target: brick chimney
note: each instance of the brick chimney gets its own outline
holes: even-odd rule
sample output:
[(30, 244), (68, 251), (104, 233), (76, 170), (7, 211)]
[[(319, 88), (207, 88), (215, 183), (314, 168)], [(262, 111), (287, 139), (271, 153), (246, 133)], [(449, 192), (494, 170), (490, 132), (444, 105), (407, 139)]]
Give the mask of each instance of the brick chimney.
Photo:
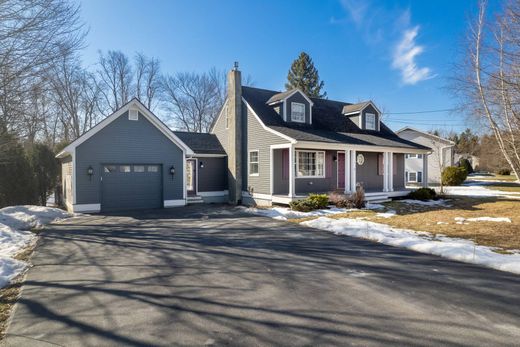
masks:
[(235, 62), (233, 69), (229, 72), (227, 77), (228, 111), (229, 128), (228, 133), (228, 178), (229, 204), (240, 204), (242, 197), (242, 136), (241, 132), (242, 126), (242, 96), (241, 73), (238, 69), (238, 62)]

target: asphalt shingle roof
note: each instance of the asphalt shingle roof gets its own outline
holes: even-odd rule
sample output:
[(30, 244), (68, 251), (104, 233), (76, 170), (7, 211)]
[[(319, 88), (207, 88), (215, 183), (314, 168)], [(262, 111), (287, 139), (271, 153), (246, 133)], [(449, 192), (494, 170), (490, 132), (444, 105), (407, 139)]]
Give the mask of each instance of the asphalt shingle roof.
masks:
[(242, 87), (242, 96), (252, 108), (265, 125), (298, 141), (308, 141), (332, 143), (338, 143), (405, 148), (416, 149), (429, 149), (429, 148), (401, 138), (381, 122), (380, 131), (362, 130), (347, 116), (342, 113), (344, 109), (349, 103), (317, 98), (311, 98), (314, 104), (312, 111), (312, 124), (305, 124), (284, 122), (280, 115), (274, 111), (273, 107), (267, 104), (272, 97), (280, 92), (249, 87)]
[(371, 101), (366, 101), (364, 102), (358, 103), (344, 106), (342, 112), (343, 114), (347, 114), (355, 112), (359, 112), (365, 108), (370, 102)]
[(186, 132), (178, 131), (172, 131), (177, 136), (188, 146), (197, 154), (226, 154), (218, 139), (215, 134), (203, 133)]

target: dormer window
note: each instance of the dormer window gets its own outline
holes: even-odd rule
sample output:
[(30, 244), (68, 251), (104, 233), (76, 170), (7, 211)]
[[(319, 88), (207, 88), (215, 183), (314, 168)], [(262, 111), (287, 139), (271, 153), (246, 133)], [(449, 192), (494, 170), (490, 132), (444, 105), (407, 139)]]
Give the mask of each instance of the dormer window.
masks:
[(292, 102), (291, 105), (291, 121), (295, 122), (304, 123), (305, 123), (305, 104), (301, 103)]
[(367, 130), (376, 130), (376, 115), (373, 113), (365, 113), (365, 126)]

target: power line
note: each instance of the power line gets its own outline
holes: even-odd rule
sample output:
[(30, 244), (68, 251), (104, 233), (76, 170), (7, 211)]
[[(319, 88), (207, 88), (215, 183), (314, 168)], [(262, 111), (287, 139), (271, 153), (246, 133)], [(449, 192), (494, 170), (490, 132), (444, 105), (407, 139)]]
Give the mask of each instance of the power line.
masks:
[(457, 109), (453, 108), (455, 109), (447, 109), (429, 110), (422, 111), (404, 112), (383, 112), (383, 114), (390, 115), (397, 115), (402, 114), (400, 115), (413, 114), (417, 114), (432, 113), (447, 112), (452, 111), (456, 111)]

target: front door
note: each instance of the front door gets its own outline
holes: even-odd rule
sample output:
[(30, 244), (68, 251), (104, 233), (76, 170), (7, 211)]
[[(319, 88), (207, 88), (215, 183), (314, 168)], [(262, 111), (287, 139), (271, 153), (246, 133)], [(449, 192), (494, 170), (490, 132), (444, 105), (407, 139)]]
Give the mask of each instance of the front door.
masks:
[(187, 194), (191, 196), (196, 195), (196, 160), (194, 159), (188, 159), (186, 163), (186, 176)]
[(337, 183), (338, 189), (344, 189), (345, 187), (345, 153), (343, 152), (338, 152), (337, 155), (337, 178), (338, 176)]

